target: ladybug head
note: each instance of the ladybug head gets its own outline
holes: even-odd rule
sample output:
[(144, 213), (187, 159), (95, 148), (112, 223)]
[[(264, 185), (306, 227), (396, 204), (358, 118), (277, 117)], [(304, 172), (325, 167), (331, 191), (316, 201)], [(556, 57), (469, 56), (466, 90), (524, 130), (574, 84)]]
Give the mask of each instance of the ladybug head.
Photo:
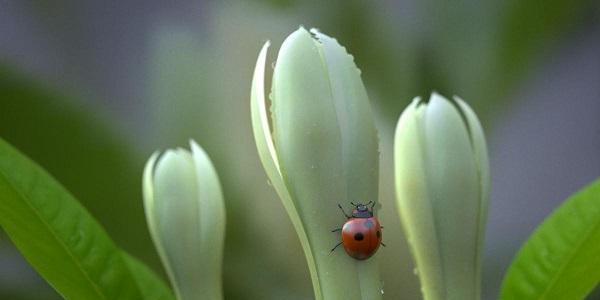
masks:
[(373, 201), (368, 202), (370, 203), (365, 204), (359, 203), (358, 204), (350, 203), (355, 207), (352, 211), (352, 217), (359, 218), (366, 218), (373, 217), (373, 208), (375, 204)]

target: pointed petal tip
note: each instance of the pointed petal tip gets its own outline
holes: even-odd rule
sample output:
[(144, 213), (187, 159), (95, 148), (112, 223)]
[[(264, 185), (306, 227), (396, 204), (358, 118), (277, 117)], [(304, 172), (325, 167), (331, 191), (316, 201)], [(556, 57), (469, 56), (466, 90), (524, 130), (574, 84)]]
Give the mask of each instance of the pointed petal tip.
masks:
[(156, 170), (161, 169), (161, 167), (178, 159), (181, 155), (180, 152), (181, 154), (180, 148), (178, 149), (168, 149), (161, 154), (157, 159), (155, 163), (155, 165), (153, 169)]
[(152, 179), (154, 171), (156, 165), (156, 161), (158, 160), (161, 153), (158, 149), (156, 151), (152, 153), (145, 165), (143, 173), (144, 178), (148, 177)]
[(160, 157), (161, 151), (159, 150), (155, 150), (157, 151), (154, 151), (151, 155), (148, 160), (148, 163), (152, 161), (155, 161), (158, 157), (159, 155)]
[(468, 110), (472, 110), (472, 109), (469, 104), (465, 100), (460, 97), (456, 95), (454, 95), (453, 94), (452, 99), (458, 106), (462, 111)]
[(150, 157), (145, 165), (142, 177), (142, 187), (143, 199), (146, 215), (147, 213), (148, 218), (151, 218), (151, 207), (154, 200), (154, 174), (158, 160), (160, 155), (160, 151), (155, 151)]
[(190, 142), (191, 153), (194, 160), (197, 161), (202, 160), (206, 160), (210, 161), (209, 157), (206, 151), (198, 144), (192, 139)]
[[(251, 98), (251, 107), (256, 108), (258, 112), (257, 117), (257, 122), (253, 121), (253, 126), (259, 126), (260, 128), (261, 138), (264, 138), (268, 151), (271, 156), (279, 173), (280, 171), (278, 162), (275, 151), (268, 118), (268, 111), (265, 96), (265, 75), (266, 53), (270, 43), (267, 41), (263, 47), (258, 57), (252, 83)], [(302, 26), (300, 29), (290, 35), (284, 42), (285, 45), (291, 36), (302, 30), (306, 31)], [(281, 48), (285, 47), (283, 44)]]
[(436, 91), (432, 91), (431, 95), (430, 96), (429, 102), (431, 103), (439, 101), (448, 101), (448, 99)]
[(198, 144), (195, 140), (191, 139), (190, 138), (189, 142), (192, 155), (195, 159), (197, 154), (201, 154), (205, 153), (204, 149), (200, 146)]
[(417, 108), (421, 102), (421, 98), (422, 97), (418, 96), (414, 98), (413, 99), (409, 105), (405, 108), (398, 119), (397, 123), (396, 124), (396, 135), (398, 135), (403, 125), (406, 121), (408, 118), (412, 118), (416, 117)]
[(302, 24), (299, 28), (286, 37), (280, 48), (280, 53), (285, 49), (287, 44), (297, 41), (300, 39), (304, 39), (308, 38), (311, 40), (315, 40), (314, 36), (312, 32), (313, 31), (307, 30)]
[(421, 102), (422, 101), (422, 97), (421, 96), (417, 96), (412, 99), (414, 100), (412, 100), (410, 105), (415, 105)]
[(190, 146), (190, 149), (201, 148), (196, 141), (192, 138), (190, 138), (188, 142)]
[(463, 100), (465, 99), (463, 99), (457, 95), (453, 95), (452, 97), (455, 101), (459, 102), (463, 102), (467, 103)]
[(328, 36), (324, 34), (320, 31), (320, 29), (314, 27), (310, 29), (309, 32), (318, 38), (320, 36)]
[(261, 53), (271, 46), (271, 42), (270, 40), (266, 40), (261, 49)]

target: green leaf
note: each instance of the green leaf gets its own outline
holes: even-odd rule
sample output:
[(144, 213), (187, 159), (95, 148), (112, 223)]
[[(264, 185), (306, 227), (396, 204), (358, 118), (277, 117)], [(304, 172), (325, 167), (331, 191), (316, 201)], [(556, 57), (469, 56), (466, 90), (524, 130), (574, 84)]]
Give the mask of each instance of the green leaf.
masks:
[(160, 266), (146, 227), (139, 184), (139, 176), (144, 164), (144, 157), (135, 152), (133, 146), (103, 112), (88, 101), (76, 99), (28, 77), (10, 67), (0, 63), (0, 136), (50, 173), (77, 198), (102, 225), (118, 245), (138, 257), (156, 267)]
[(166, 285), (162, 279), (161, 279), (151, 270), (144, 264), (134, 257), (123, 251), (122, 253), (125, 263), (127, 264), (143, 295), (143, 299), (148, 300), (168, 300), (175, 299), (170, 289)]
[(534, 232), (518, 253), (510, 267), (504, 279), (501, 292), (501, 299), (583, 299), (600, 281), (600, 179), (597, 180), (572, 196), (549, 216)]
[(64, 188), (42, 169), (0, 138), (0, 224), (16, 246), (28, 261), (62, 296), (68, 299), (143, 299), (137, 284), (121, 254), (121, 250), (116, 247), (102, 228), (89, 214)]

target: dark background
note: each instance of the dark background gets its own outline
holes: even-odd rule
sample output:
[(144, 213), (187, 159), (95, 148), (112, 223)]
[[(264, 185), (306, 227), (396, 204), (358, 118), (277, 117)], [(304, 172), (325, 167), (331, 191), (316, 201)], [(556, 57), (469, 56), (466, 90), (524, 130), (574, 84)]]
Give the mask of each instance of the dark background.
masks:
[[(41, 1), (0, 1), (0, 136), (19, 148), (58, 178), (92, 212), (121, 246), (162, 272), (146, 229), (142, 208), (140, 177), (145, 160), (156, 149), (186, 145), (189, 138), (197, 139), (213, 159), (223, 182), (228, 212), (225, 263), (225, 294), (228, 299), (311, 299), (313, 294), (303, 254), (287, 215), (266, 179), (256, 153), (250, 125), (249, 98), (251, 76), (260, 46), (269, 39), (277, 49), (283, 39), (300, 25), (315, 27), (334, 37), (354, 55), (374, 107), (381, 140), (381, 221), (386, 224), (386, 248), (378, 252), (386, 299), (420, 299), (419, 286), (394, 207), (390, 152), (394, 125), (400, 113), (415, 95), (427, 96), (433, 89), (447, 96), (459, 95), (470, 103), (480, 117), (487, 134), (491, 159), (492, 193), (484, 259), (484, 299), (496, 299), (503, 275), (513, 256), (538, 223), (573, 192), (600, 175), (600, 6), (598, 1), (517, 1), (302, 1), (284, 0), (258, 1)], [(4, 235), (0, 235), (0, 299), (55, 299), (59, 296), (30, 268)]]

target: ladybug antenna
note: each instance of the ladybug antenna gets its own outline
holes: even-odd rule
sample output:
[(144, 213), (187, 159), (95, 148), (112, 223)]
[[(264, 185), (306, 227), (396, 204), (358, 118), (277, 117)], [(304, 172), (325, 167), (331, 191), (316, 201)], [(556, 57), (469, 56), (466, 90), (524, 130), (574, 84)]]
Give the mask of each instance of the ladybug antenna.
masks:
[(367, 205), (371, 204), (371, 209), (373, 209), (376, 204), (376, 202), (370, 201), (369, 202)]
[(357, 204), (352, 203), (354, 202), (349, 202), (354, 206), (357, 206)]

